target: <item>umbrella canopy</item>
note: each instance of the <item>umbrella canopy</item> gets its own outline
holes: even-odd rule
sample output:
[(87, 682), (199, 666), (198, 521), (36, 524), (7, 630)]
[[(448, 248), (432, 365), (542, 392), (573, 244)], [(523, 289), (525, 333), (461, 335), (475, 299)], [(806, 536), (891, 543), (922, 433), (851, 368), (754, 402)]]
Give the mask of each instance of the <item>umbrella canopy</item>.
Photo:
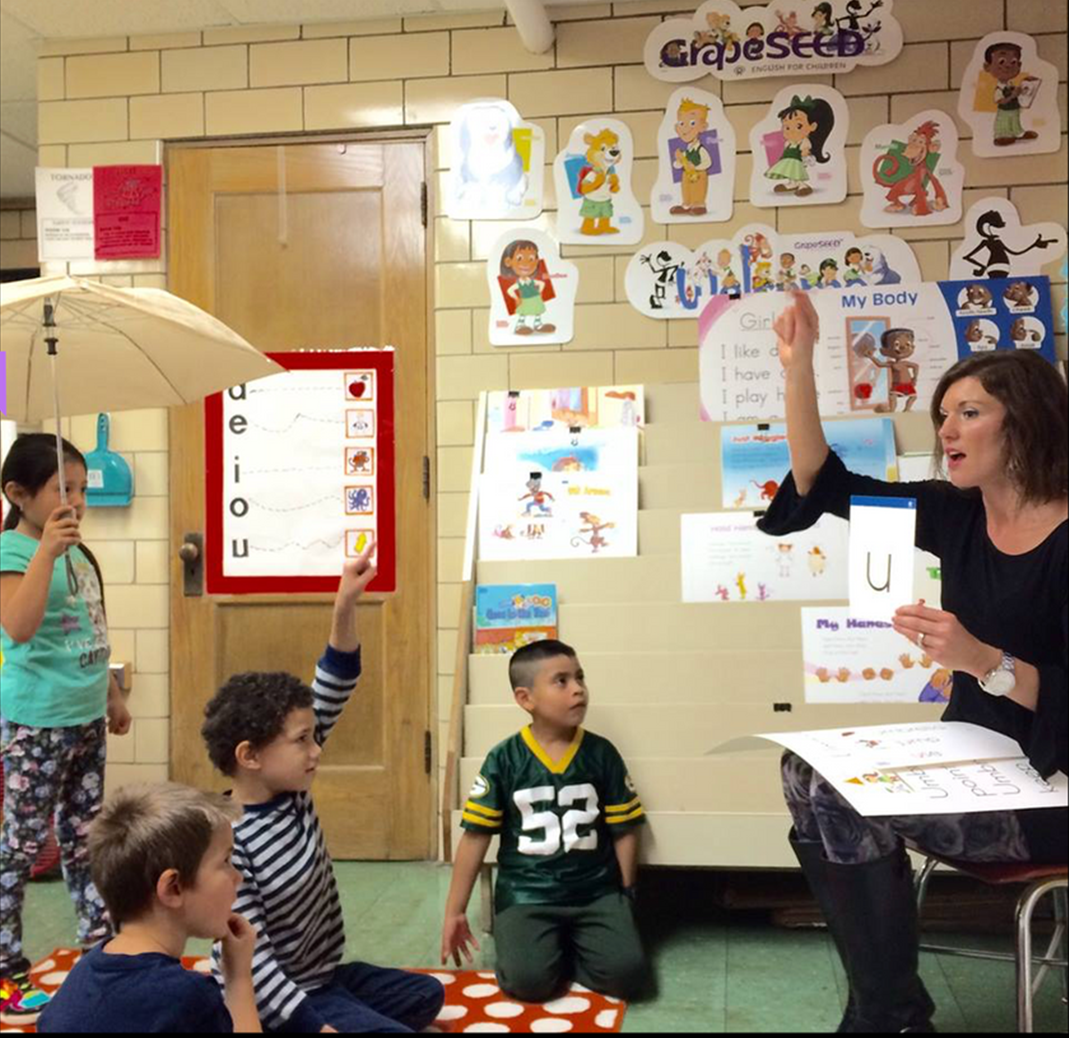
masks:
[[(46, 336), (57, 339), (60, 401), (66, 415), (194, 403), (212, 393), (284, 370), (220, 321), (190, 303), (166, 291), (147, 288), (119, 288), (76, 277), (56, 276), (0, 284), (0, 348), (7, 356), (7, 417), (26, 424), (57, 416)], [(51, 303), (55, 328), (44, 328), (45, 305)]]

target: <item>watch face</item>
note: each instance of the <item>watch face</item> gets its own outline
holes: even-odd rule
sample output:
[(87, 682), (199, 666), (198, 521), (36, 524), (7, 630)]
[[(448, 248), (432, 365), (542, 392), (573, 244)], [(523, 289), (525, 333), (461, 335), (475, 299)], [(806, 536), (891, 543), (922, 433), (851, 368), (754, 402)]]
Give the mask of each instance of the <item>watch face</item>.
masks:
[(982, 684), (983, 689), (989, 694), (1003, 696), (1013, 691), (1016, 684), (1015, 674), (1011, 671), (1000, 668), (987, 675)]

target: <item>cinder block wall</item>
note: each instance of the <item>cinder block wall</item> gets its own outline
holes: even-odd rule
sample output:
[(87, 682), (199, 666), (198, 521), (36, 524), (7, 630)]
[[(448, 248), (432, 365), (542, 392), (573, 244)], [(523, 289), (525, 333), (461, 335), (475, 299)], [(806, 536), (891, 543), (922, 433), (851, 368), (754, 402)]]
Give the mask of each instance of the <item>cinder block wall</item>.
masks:
[[(659, 18), (694, 10), (696, 2), (652, 1), (549, 8), (557, 26), (557, 44), (548, 55), (528, 55), (500, 13), (227, 29), (166, 35), (49, 41), (39, 62), (39, 160), (46, 167), (157, 161), (160, 141), (179, 137), (444, 124), (458, 104), (479, 96), (505, 96), (545, 130), (549, 163), (576, 123), (588, 116), (617, 113), (631, 125), (637, 150), (636, 189), (646, 199), (655, 176), (655, 133), (673, 86), (650, 79), (642, 64), (643, 41)], [(448, 718), (475, 401), (480, 389), (630, 382), (695, 382), (698, 374), (696, 321), (653, 322), (631, 310), (623, 288), (624, 270), (635, 247), (594, 246), (564, 250), (582, 271), (575, 340), (569, 345), (507, 350), (489, 346), (484, 261), (501, 225), (435, 218), (435, 335), (437, 355), (438, 513), (438, 732), (444, 738)], [(857, 151), (868, 128), (936, 106), (956, 116), (957, 86), (978, 38), (1004, 27), (1036, 35), (1040, 54), (1058, 67), (1063, 143), (1057, 155), (977, 160), (967, 142), (969, 127), (959, 124), (968, 185), (966, 205), (988, 193), (1012, 198), (1025, 220), (1066, 219), (1067, 156), (1066, 137), (1066, 5), (1043, 0), (896, 0), (907, 43), (894, 63), (835, 77), (834, 84), (850, 101), (851, 194), (844, 203), (773, 211), (746, 203), (751, 157), (744, 150), (738, 159), (735, 216), (731, 223), (664, 228), (647, 221), (647, 242), (664, 237), (695, 245), (712, 236), (728, 237), (745, 222), (762, 221), (786, 231), (860, 229)], [(86, 535), (114, 545), (108, 566), (117, 647), (136, 653), (135, 740), (113, 746), (112, 783), (165, 774), (168, 701), (165, 588), (149, 581), (166, 573), (166, 419), (157, 413), (115, 416), (118, 449), (131, 451), (159, 480), (126, 520), (92, 518)], [(785, 79), (722, 83), (710, 77), (694, 84), (722, 97), (743, 150), (750, 130)], [(926, 279), (946, 277), (950, 253), (964, 230), (956, 226), (898, 232), (912, 241)], [(165, 284), (161, 263), (138, 261), (115, 264), (71, 264), (72, 272), (103, 275), (119, 284)], [(91, 447), (91, 419), (73, 423), (78, 444)], [(437, 132), (439, 178), (449, 164), (446, 135)], [(1066, 294), (1058, 265), (1047, 270), (1057, 282), (1056, 307)], [(554, 209), (552, 177), (547, 169), (548, 209)], [(1066, 357), (1065, 329), (1060, 329), (1058, 352)], [(551, 226), (552, 214), (534, 225)]]

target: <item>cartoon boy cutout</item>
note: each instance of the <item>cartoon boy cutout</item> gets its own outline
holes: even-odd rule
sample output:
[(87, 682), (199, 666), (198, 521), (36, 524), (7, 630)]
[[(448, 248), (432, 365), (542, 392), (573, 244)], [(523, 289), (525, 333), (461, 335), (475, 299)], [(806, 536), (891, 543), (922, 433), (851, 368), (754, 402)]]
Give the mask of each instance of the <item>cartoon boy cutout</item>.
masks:
[(546, 504), (546, 500), (555, 501), (553, 495), (541, 489), (542, 483), (542, 474), (538, 472), (532, 472), (526, 486), (529, 492), (518, 499), (521, 503), (530, 498), (525, 510), (525, 515), (530, 516), (533, 509), (537, 508), (540, 516), (552, 516), (552, 509)]
[(778, 273), (777, 280), (778, 284), (781, 289), (786, 291), (798, 287), (798, 280), (794, 269), (796, 260), (794, 254), (789, 252), (783, 252), (780, 257), (780, 269)]
[(709, 178), (708, 170), (713, 166), (712, 156), (702, 142), (701, 135), (709, 130), (709, 107), (684, 98), (679, 106), (675, 128), (677, 134), (687, 146), (683, 149), (677, 148), (673, 158), (673, 167), (682, 171), (681, 187), (682, 203), (669, 209), (672, 215), (702, 216), (707, 214), (707, 201)]
[(882, 362), (875, 354), (875, 347), (870, 345), (865, 354), (874, 365), (890, 370), (890, 402), (878, 404), (875, 409), (877, 413), (889, 413), (896, 411), (898, 399), (902, 398), (905, 402), (904, 411), (910, 411), (916, 402), (917, 394), (916, 384), (919, 373), (919, 365), (909, 359), (916, 350), (915, 334), (913, 330), (904, 328), (890, 328), (881, 335), (879, 352), (888, 360)]
[(1038, 82), (1037, 77), (1022, 73), (1022, 50), (1017, 44), (1006, 41), (992, 44), (985, 51), (984, 71), (990, 74), (997, 82), (994, 97), (996, 112), (994, 127), (994, 145), (999, 146), (1008, 146), (1022, 140), (1034, 140), (1039, 136), (1035, 131), (1023, 129), (1020, 98), (1025, 89), (1023, 83)]
[(714, 271), (717, 278), (720, 293), (730, 293), (738, 290), (740, 286), (738, 279), (732, 268), (733, 255), (730, 249), (726, 248), (719, 250)]

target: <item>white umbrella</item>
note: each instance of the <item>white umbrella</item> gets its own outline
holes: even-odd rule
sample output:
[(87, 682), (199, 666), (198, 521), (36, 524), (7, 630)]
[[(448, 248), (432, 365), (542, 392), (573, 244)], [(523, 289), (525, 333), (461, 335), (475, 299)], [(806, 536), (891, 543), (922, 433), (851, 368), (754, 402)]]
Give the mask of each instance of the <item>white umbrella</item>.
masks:
[[(284, 371), (222, 322), (168, 291), (146, 288), (118, 288), (78, 277), (56, 276), (0, 284), (0, 349), (6, 354), (7, 418), (31, 424), (53, 416), (56, 421), (61, 500), (67, 502), (59, 428), (61, 397), (68, 414), (188, 404), (235, 385)], [(62, 353), (62, 375), (56, 359)]]

